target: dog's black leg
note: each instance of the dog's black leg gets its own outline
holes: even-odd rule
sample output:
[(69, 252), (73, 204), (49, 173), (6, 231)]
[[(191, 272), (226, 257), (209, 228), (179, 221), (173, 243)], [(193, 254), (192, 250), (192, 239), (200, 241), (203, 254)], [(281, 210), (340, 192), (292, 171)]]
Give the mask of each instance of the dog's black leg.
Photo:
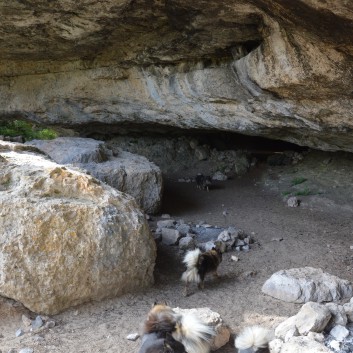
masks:
[(204, 282), (202, 279), (201, 281), (198, 285), (198, 288), (202, 290), (204, 289)]

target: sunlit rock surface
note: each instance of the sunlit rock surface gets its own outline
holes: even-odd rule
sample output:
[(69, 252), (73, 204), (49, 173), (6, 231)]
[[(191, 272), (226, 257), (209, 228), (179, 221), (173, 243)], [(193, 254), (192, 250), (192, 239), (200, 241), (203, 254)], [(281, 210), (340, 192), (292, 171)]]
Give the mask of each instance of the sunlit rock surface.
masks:
[(52, 158), (56, 162), (62, 164), (71, 164), (80, 168), (89, 173), (98, 179), (119, 190), (133, 196), (141, 208), (147, 213), (157, 213), (161, 207), (162, 189), (162, 174), (159, 167), (142, 156), (121, 150), (114, 152), (108, 148), (103, 142), (87, 138), (67, 137), (61, 137), (51, 140), (32, 140), (26, 144), (35, 146)]
[(145, 287), (153, 283), (153, 271), (156, 255), (156, 247), (143, 214), (131, 197), (118, 191), (79, 171), (59, 165), (36, 153), (28, 151), (31, 147), (20, 145), (1, 143), (0, 199), (1, 203), (0, 216), (0, 295), (17, 300), (33, 311), (39, 313), (54, 314), (72, 306), (92, 300), (96, 300), (119, 295)]

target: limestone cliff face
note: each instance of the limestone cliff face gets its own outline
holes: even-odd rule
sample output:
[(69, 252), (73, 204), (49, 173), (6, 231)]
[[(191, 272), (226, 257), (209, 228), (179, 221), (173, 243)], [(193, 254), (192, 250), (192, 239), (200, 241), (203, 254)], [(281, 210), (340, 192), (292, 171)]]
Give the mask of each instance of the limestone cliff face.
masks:
[(345, 0), (299, 0), (295, 1), (235, 0), (107, 0), (103, 2), (92, 0), (65, 0), (57, 1), (28, 0), (24, 1), (4, 1), (0, 6), (0, 30), (2, 37), (0, 44), (0, 118), (24, 117), (40, 122), (70, 126), (78, 129), (99, 123), (110, 124), (109, 131), (118, 126), (152, 126), (231, 131), (280, 139), (325, 150), (340, 150), (353, 151), (352, 85), (353, 67), (353, 3)]

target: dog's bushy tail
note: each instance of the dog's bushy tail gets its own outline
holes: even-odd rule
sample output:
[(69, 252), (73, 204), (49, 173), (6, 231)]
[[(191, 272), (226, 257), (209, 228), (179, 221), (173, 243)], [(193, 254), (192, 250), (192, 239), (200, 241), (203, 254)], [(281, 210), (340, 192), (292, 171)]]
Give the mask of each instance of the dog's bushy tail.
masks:
[(186, 266), (186, 271), (182, 274), (182, 278), (181, 279), (185, 282), (193, 282), (200, 283), (201, 280), (199, 275), (197, 266), (201, 253), (200, 249), (196, 249), (187, 252), (183, 260), (183, 262)]
[(264, 327), (258, 326), (251, 326), (245, 328), (237, 337), (235, 340), (235, 346), (238, 350), (239, 353), (254, 353), (260, 350), (268, 347), (268, 345), (272, 338), (272, 332)]
[(181, 314), (183, 315), (178, 316), (175, 330), (172, 334), (174, 339), (180, 342), (184, 345), (185, 349), (188, 353), (208, 353), (210, 350), (210, 342), (211, 338), (215, 335), (214, 329), (201, 321), (197, 315), (193, 313)]

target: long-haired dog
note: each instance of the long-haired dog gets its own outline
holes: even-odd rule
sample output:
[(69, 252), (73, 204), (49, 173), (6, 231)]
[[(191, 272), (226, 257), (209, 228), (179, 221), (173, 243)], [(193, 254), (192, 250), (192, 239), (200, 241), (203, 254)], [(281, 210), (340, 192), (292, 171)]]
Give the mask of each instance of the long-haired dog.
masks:
[(219, 248), (214, 247), (213, 249), (202, 253), (200, 249), (191, 250), (187, 252), (182, 262), (186, 265), (186, 271), (182, 275), (181, 279), (185, 282), (185, 286), (183, 292), (184, 296), (188, 296), (188, 284), (193, 282), (197, 284), (199, 289), (204, 289), (204, 280), (207, 273), (213, 273), (214, 276), (219, 277), (217, 270), (219, 265), (222, 260), (222, 253)]
[(210, 345), (209, 341), (214, 334), (214, 329), (201, 321), (194, 313), (182, 314), (178, 314), (165, 304), (156, 304), (150, 311), (143, 326), (143, 338), (141, 347), (138, 353), (208, 353), (210, 349)]
[(238, 353), (270, 353), (269, 347), (269, 343), (272, 339), (272, 332), (269, 330), (260, 326), (251, 326), (246, 328), (236, 337), (235, 342), (235, 346), (238, 350)]

